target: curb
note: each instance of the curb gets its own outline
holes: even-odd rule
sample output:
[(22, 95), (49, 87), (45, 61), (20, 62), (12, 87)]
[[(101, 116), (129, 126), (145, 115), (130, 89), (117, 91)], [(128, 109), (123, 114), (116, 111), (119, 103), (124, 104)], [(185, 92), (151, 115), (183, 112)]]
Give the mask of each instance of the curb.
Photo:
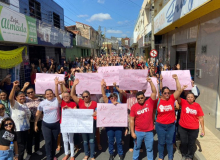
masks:
[(203, 152), (201, 152), (198, 150), (197, 149), (194, 155), (194, 160), (206, 160), (206, 159), (202, 153)]

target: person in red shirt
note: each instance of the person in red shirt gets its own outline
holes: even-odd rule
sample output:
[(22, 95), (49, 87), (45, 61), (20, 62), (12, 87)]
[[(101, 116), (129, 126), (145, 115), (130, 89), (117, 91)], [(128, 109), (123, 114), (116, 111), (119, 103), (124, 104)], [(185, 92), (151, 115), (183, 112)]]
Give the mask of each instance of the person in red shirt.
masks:
[(156, 108), (155, 102), (157, 93), (156, 88), (153, 83), (151, 79), (152, 78), (147, 78), (147, 81), (150, 83), (152, 92), (151, 96), (147, 101), (146, 99), (143, 92), (142, 91), (137, 93), (136, 96), (138, 103), (134, 104), (131, 109), (130, 114), (130, 120), (131, 136), (133, 137), (135, 146), (134, 144), (133, 160), (138, 160), (139, 158), (139, 154), (142, 142), (144, 140), (146, 148), (148, 160), (153, 160), (153, 140), (154, 120), (154, 115)]
[(202, 130), (201, 133), (202, 138), (205, 134), (204, 123), (204, 117), (203, 119), (204, 114), (202, 109), (200, 105), (197, 103), (193, 101), (195, 101), (195, 97), (193, 93), (189, 92), (186, 97), (186, 99), (187, 100), (178, 98), (178, 101), (181, 107), (181, 113), (180, 118), (178, 131), (180, 135), (180, 139), (181, 143), (180, 149), (184, 160), (192, 160), (194, 156), (194, 148), (195, 142), (198, 136), (199, 132), (199, 121), (201, 125)]
[[(78, 103), (79, 109), (93, 109), (94, 111), (93, 115), (94, 119), (93, 126), (93, 133), (83, 133), (82, 136), (84, 142), (84, 146), (85, 156), (83, 160), (88, 160), (88, 159), (90, 155), (91, 160), (95, 160), (94, 156), (95, 152), (95, 139), (96, 127), (96, 123), (95, 118), (96, 120), (96, 114), (97, 102), (93, 101), (91, 101), (91, 96), (89, 91), (84, 91), (82, 94), (82, 99), (78, 98), (76, 94), (76, 86), (79, 82), (79, 79), (75, 79), (71, 90), (71, 96), (75, 103), (76, 101), (77, 105)], [(89, 151), (89, 147), (90, 145), (90, 153)], [(89, 141), (89, 146), (88, 147), (88, 143)]]
[[(58, 91), (58, 85), (59, 83), (58, 78), (55, 78), (55, 94), (59, 103), (61, 106), (61, 112), (60, 125), (62, 122), (62, 110), (67, 109), (76, 109), (77, 107), (76, 103), (71, 101), (70, 100), (70, 96), (69, 92), (63, 92), (62, 94), (62, 98), (64, 99), (61, 99), (59, 94)], [(70, 143), (70, 147), (71, 157), (71, 159), (69, 160), (75, 160), (74, 155), (74, 140), (73, 142), (74, 137), (74, 133), (62, 133), (64, 146), (65, 156), (62, 160), (67, 160), (69, 157), (69, 149), (68, 145), (69, 145), (68, 143)]]
[(177, 100), (182, 92), (180, 83), (176, 74), (175, 74), (171, 76), (175, 79), (176, 83), (176, 90), (171, 96), (170, 93), (170, 89), (167, 87), (163, 87), (162, 90), (162, 94), (161, 98), (158, 99), (157, 104), (157, 117), (155, 125), (157, 134), (158, 136), (158, 146), (159, 156), (159, 160), (163, 160), (164, 158), (164, 147), (166, 143), (168, 154), (168, 159), (171, 160), (173, 159), (173, 138), (175, 130), (175, 123), (174, 123), (176, 119), (175, 116), (175, 109), (174, 105), (176, 98)]

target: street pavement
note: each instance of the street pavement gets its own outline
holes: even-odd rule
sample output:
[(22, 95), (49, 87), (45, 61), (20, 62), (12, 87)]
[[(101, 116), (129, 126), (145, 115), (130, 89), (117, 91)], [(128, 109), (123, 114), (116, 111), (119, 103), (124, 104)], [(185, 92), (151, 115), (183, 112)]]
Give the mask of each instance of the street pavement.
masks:
[[(102, 130), (101, 133), (101, 139), (102, 151), (99, 151), (96, 147), (96, 152), (95, 156), (96, 160), (108, 160), (109, 158), (108, 147), (107, 140), (107, 136), (105, 130)], [(129, 152), (129, 135), (123, 138), (124, 142), (123, 149), (124, 147), (125, 159), (126, 160), (132, 160), (132, 152)], [(41, 150), (43, 153), (42, 157), (34, 153), (31, 157), (30, 160), (46, 160), (46, 157), (44, 145), (44, 140), (42, 140), (40, 146), (41, 146)], [(80, 138), (80, 148), (81, 148), (79, 152), (75, 154), (76, 160), (82, 160), (84, 157), (83, 146), (81, 136)], [(158, 155), (157, 144), (158, 144), (157, 140), (157, 136), (155, 133), (154, 140), (154, 158), (155, 160), (158, 159)], [(181, 160), (181, 158), (182, 158), (179, 150), (178, 149), (174, 149), (174, 160)], [(64, 153), (63, 145), (62, 144), (60, 152), (56, 154), (58, 160), (63, 160), (61, 159), (65, 156)], [(146, 156), (146, 152), (145, 148), (144, 143), (142, 145), (144, 150), (140, 155), (139, 160), (147, 160)], [(115, 160), (118, 160), (119, 158), (117, 154), (117, 148), (115, 143)], [(168, 156), (165, 148), (165, 156), (164, 160), (168, 160)], [(194, 158), (194, 160), (199, 160), (201, 159)], [(179, 142), (177, 142), (177, 146), (179, 146)], [(61, 140), (62, 142), (62, 139)], [(26, 158), (26, 155), (25, 156)]]

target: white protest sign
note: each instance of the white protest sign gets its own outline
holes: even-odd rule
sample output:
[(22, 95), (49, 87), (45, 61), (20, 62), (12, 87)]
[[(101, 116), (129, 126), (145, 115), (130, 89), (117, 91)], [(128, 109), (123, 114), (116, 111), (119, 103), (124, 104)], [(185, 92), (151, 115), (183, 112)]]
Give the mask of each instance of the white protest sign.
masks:
[(66, 109), (62, 111), (62, 122), (60, 126), (61, 126), (61, 133), (93, 133), (93, 116), (92, 116), (94, 111), (92, 110), (94, 109)]
[(127, 104), (117, 104), (117, 105), (106, 103), (98, 103), (97, 106), (97, 127), (127, 127), (128, 124), (127, 119), (128, 121), (127, 110)]

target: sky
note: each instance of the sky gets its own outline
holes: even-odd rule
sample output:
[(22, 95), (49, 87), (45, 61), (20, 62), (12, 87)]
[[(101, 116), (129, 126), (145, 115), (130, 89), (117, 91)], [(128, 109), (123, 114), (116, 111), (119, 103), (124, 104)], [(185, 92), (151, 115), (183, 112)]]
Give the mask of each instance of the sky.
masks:
[(133, 32), (135, 24), (137, 20), (138, 16), (143, 0), (53, 0), (56, 2), (64, 9), (64, 13), (65, 17), (64, 18), (65, 26), (75, 25), (75, 21), (83, 23), (92, 26), (96, 30), (98, 30), (98, 27), (101, 26), (102, 33), (104, 33), (106, 27), (106, 37), (110, 38), (112, 36), (121, 38), (128, 37), (133, 37)]

